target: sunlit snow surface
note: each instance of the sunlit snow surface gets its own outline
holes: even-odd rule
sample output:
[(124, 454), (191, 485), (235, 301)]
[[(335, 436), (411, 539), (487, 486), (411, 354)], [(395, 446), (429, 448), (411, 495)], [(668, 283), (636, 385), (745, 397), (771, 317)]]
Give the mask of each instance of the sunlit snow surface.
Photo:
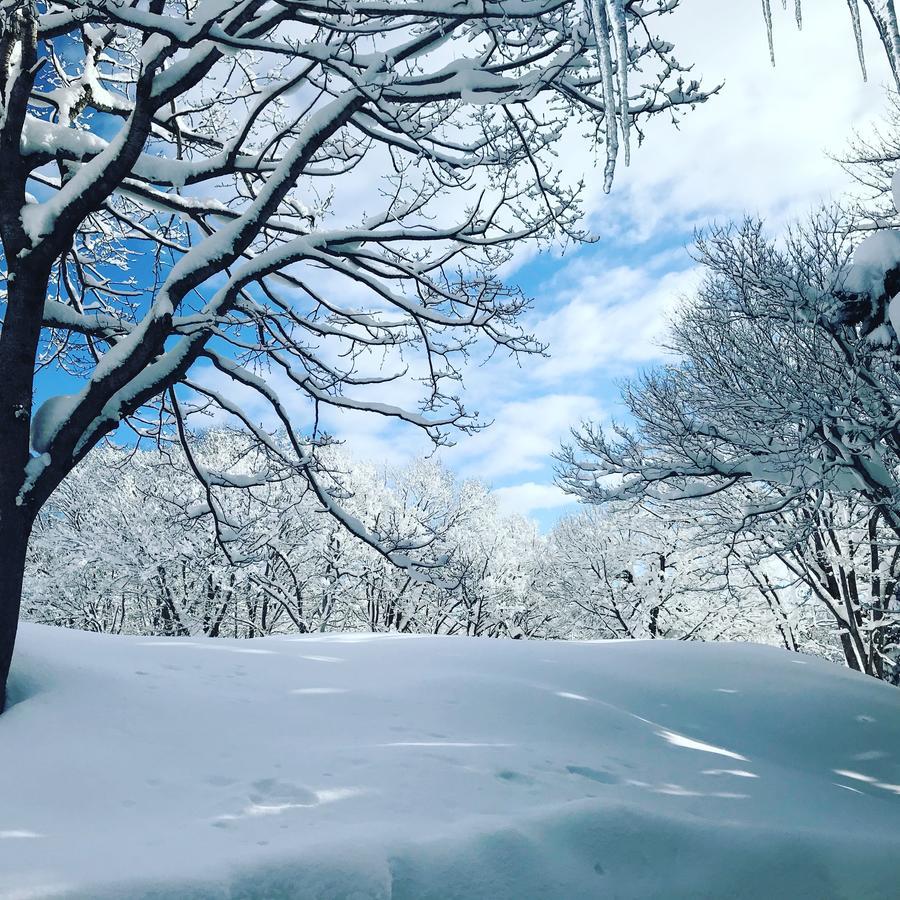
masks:
[(0, 897), (181, 898), (403, 898), (407, 900), (558, 898), (886, 898), (898, 896), (897, 861), (900, 855), (900, 691), (819, 661), (761, 647), (660, 642), (575, 644), (431, 638), (311, 637), (243, 642), (106, 637), (24, 625), (14, 666), (13, 705), (0, 720)]

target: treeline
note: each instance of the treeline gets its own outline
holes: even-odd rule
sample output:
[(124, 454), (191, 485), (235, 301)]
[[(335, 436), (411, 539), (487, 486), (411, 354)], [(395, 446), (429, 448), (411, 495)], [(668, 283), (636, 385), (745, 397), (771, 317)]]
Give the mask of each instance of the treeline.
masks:
[[(357, 520), (359, 533), (377, 537), (378, 548), (355, 536), (325, 510), (302, 477), (270, 469), (272, 462), (237, 432), (218, 429), (198, 438), (193, 456), (218, 491), (207, 495), (176, 448), (149, 450), (110, 446), (99, 449), (71, 474), (39, 518), (30, 543), (24, 610), (30, 620), (102, 632), (243, 637), (334, 630), (443, 634), (514, 638), (621, 638), (759, 641), (834, 656), (837, 647), (833, 632), (819, 623), (807, 588), (776, 560), (748, 555), (704, 539), (703, 528), (662, 518), (650, 504), (587, 508), (564, 519), (546, 536), (530, 520), (504, 513), (485, 484), (460, 480), (433, 460), (420, 460), (394, 471), (355, 462), (338, 449), (327, 451), (330, 486)], [(398, 567), (380, 552), (385, 545), (408, 556), (411, 565)]]

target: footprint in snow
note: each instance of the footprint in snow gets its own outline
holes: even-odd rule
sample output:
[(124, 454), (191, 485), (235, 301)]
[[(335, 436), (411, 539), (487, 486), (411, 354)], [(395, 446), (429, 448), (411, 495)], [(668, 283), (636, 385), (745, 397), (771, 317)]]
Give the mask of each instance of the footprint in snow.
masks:
[(620, 779), (608, 771), (603, 770), (599, 770), (584, 766), (566, 765), (566, 771), (572, 774), (581, 776), (595, 782), (603, 784), (615, 784), (620, 783)]
[(206, 783), (211, 786), (218, 787), (227, 787), (235, 783), (235, 779), (226, 776), (214, 775), (206, 778)]
[(496, 778), (511, 783), (518, 784), (529, 785), (534, 783), (534, 779), (527, 775), (513, 770), (502, 770), (496, 773)]

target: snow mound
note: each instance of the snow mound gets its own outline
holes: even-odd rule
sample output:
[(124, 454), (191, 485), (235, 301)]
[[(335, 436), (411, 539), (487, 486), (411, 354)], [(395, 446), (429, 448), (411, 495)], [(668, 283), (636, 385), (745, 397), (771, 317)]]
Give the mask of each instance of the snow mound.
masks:
[(448, 638), (329, 635), (244, 641), (112, 637), (24, 625), (15, 661), (10, 706), (0, 721), (0, 898), (319, 898), (323, 900), (419, 900), (565, 898), (884, 898), (896, 895), (896, 851), (900, 841), (900, 691), (826, 663), (760, 646), (671, 642), (547, 643)]

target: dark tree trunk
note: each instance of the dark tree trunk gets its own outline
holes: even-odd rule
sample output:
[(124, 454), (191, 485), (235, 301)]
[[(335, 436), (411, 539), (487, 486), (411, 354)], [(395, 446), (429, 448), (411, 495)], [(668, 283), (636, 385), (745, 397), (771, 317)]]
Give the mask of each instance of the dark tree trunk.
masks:
[[(28, 540), (39, 503), (31, 496), (23, 497), (26, 469), (30, 456), (30, 433), (35, 359), (41, 330), (42, 311), (49, 272), (11, 263), (6, 308), (0, 332), (0, 713), (5, 706), (6, 686), (16, 636)], [(5, 245), (7, 260), (11, 258)]]
[(650, 638), (655, 639), (660, 636), (660, 632), (659, 619), (664, 600), (667, 558), (666, 554), (660, 553), (658, 556), (659, 567), (658, 578), (658, 598), (657, 603), (650, 609), (648, 630)]
[(7, 679), (9, 674), (15, 644), (21, 600), (28, 539), (31, 527), (30, 517), (19, 510), (3, 508), (0, 512), (0, 713), (5, 708)]

